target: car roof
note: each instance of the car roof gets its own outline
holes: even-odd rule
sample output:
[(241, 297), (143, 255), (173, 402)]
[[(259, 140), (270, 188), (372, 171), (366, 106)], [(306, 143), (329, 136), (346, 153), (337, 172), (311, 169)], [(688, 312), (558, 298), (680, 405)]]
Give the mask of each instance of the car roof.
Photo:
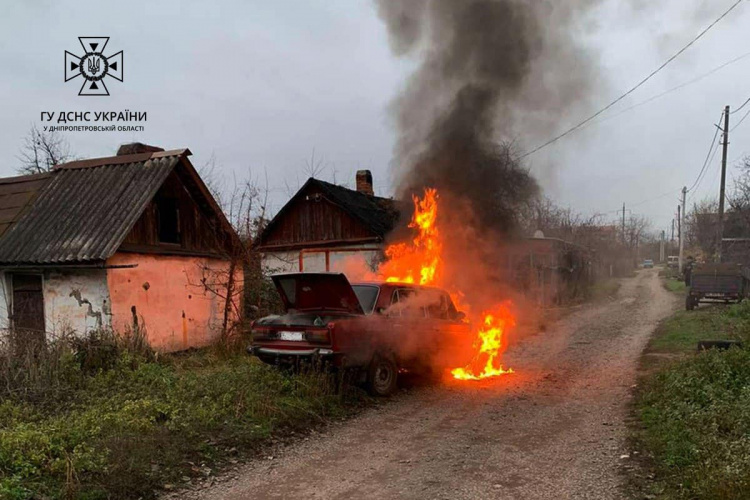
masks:
[(363, 281), (351, 282), (351, 286), (387, 286), (396, 288), (399, 287), (405, 287), (418, 289), (423, 290), (432, 290), (447, 293), (444, 289), (437, 287), (404, 282), (382, 281), (377, 281), (373, 280), (371, 281)]

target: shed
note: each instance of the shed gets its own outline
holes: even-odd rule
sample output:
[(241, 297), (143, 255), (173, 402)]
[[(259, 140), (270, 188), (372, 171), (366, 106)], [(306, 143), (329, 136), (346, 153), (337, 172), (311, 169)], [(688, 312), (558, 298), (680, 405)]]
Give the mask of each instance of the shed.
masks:
[(399, 215), (394, 200), (375, 196), (372, 187), (372, 175), (368, 170), (357, 172), (357, 190), (310, 178), (265, 227), (256, 244), (262, 255), (262, 265), (269, 272), (294, 271), (306, 271), (315, 272), (337, 270), (347, 257), (357, 256), (363, 259), (372, 267), (381, 259), (385, 237), (394, 227)]
[[(65, 331), (83, 333), (96, 328), (128, 329), (137, 320), (146, 330), (152, 346), (165, 350), (175, 350), (210, 343), (234, 312), (223, 298), (227, 292), (216, 288), (242, 283), (241, 272), (233, 263), (241, 242), (189, 160), (189, 149), (167, 151), (135, 143), (121, 147), (118, 156), (81, 160), (59, 165), (48, 173), (0, 179), (0, 322), (3, 327), (32, 336), (51, 336)], [(217, 280), (216, 276), (230, 276), (234, 279)]]

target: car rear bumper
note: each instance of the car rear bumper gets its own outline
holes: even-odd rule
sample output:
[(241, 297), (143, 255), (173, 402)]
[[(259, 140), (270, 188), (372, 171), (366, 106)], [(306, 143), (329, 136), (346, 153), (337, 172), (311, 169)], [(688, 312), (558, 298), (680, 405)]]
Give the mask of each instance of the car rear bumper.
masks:
[(311, 348), (285, 349), (262, 346), (254, 346), (252, 345), (247, 348), (248, 353), (257, 357), (262, 361), (271, 364), (294, 363), (302, 362), (333, 361), (335, 365), (340, 358), (340, 354), (329, 348)]

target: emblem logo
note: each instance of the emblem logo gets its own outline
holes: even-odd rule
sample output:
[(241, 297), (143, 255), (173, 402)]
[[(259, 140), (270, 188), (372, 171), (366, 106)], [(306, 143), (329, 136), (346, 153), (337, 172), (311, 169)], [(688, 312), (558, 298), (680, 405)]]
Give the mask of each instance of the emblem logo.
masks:
[(110, 95), (104, 81), (107, 76), (111, 77), (121, 82), (123, 81), (123, 50), (108, 56), (104, 56), (104, 51), (110, 37), (79, 37), (79, 41), (84, 50), (83, 56), (78, 56), (65, 50), (65, 82), (69, 81), (79, 76), (83, 76), (83, 84), (79, 92), (78, 96), (106, 96)]

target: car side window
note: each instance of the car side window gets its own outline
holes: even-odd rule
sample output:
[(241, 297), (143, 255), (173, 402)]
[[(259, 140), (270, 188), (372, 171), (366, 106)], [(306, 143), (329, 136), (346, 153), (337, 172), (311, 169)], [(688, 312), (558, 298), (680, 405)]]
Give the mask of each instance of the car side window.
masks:
[(394, 291), (389, 314), (390, 316), (411, 317), (425, 317), (425, 308), (422, 306), (410, 305), (409, 302), (415, 298), (415, 290), (406, 288), (400, 288)]
[(434, 299), (429, 302), (427, 309), (428, 314), (430, 318), (436, 319), (440, 319), (444, 320), (448, 319), (448, 310), (444, 295), (440, 294), (439, 296), (435, 296)]

